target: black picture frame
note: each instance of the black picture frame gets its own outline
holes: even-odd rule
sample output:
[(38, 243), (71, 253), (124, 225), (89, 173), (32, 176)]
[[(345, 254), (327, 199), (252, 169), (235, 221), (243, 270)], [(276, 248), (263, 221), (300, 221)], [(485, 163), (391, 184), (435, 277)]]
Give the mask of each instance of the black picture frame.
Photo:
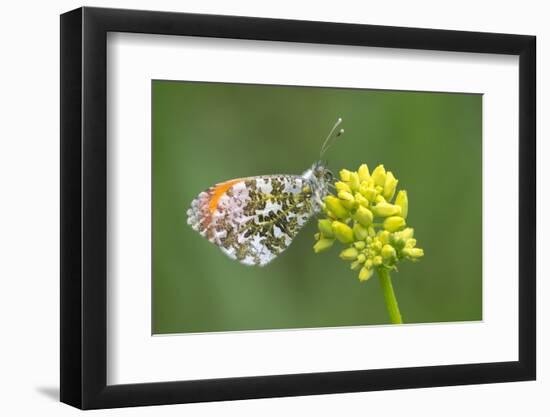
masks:
[[(304, 21), (83, 7), (61, 15), (61, 306), (60, 310), (61, 330), (61, 401), (82, 409), (90, 409), (320, 394), (532, 380), (536, 378), (536, 143), (535, 137), (536, 77), (536, 38), (532, 36)], [(108, 32), (122, 32), (328, 44), (517, 55), (519, 59), (519, 321), (519, 361), (334, 372), (115, 385), (107, 385), (107, 282), (106, 261), (107, 229), (107, 180), (106, 41)]]

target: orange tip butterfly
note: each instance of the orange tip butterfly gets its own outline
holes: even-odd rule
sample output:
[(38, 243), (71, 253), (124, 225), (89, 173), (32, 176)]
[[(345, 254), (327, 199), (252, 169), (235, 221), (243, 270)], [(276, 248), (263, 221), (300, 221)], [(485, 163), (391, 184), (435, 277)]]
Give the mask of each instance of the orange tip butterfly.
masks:
[(264, 266), (273, 260), (289, 246), (302, 227), (315, 215), (322, 210), (324, 196), (328, 195), (333, 176), (321, 159), (334, 140), (344, 133), (344, 129), (338, 129), (343, 120), (339, 117), (321, 147), (319, 160), (301, 175), (282, 174), (276, 175), (263, 175), (229, 180), (215, 185), (200, 193), (192, 202), (187, 212), (187, 222), (191, 227), (217, 246), (229, 257), (247, 265)]

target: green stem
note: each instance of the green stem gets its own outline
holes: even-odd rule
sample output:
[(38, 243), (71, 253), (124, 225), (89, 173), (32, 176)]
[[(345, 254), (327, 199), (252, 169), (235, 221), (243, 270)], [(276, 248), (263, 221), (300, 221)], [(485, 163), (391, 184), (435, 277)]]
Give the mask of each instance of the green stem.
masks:
[(393, 288), (391, 278), (388, 270), (383, 268), (378, 268), (378, 274), (380, 282), (383, 292), (386, 305), (390, 318), (391, 324), (402, 324), (403, 322)]

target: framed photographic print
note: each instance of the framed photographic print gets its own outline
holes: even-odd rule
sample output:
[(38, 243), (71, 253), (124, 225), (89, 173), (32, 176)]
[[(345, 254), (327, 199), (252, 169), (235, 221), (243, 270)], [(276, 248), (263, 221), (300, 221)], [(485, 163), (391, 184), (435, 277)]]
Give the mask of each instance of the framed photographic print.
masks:
[(535, 38), (531, 36), (82, 7), (61, 16), (61, 401), (85, 409), (531, 380), (536, 376), (535, 325)]

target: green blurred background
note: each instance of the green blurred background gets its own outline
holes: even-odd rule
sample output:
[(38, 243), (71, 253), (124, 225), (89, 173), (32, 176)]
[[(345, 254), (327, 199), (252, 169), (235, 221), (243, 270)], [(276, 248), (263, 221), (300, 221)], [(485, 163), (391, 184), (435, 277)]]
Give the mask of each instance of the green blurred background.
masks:
[(317, 221), (311, 221), (282, 255), (264, 268), (245, 266), (230, 259), (186, 224), (186, 211), (195, 195), (216, 183), (233, 178), (276, 173), (301, 174), (318, 158), (320, 145), (337, 117), (342, 117), (345, 134), (329, 151), (325, 158), (335, 173), (342, 168), (355, 169), (364, 162), (372, 169), (381, 162), (399, 178), (399, 187), (408, 190), (410, 204), (408, 223), (415, 228), (418, 246), (425, 249), (425, 257), (418, 263), (403, 262), (392, 278), (404, 321), (412, 323), (482, 320), (482, 95), (465, 94), (274, 86), (153, 80), (152, 84), (153, 150), (153, 334), (173, 333), (346, 326), (388, 323), (388, 316), (377, 277), (361, 284), (347, 263), (339, 259), (337, 249), (317, 255), (312, 250)]

